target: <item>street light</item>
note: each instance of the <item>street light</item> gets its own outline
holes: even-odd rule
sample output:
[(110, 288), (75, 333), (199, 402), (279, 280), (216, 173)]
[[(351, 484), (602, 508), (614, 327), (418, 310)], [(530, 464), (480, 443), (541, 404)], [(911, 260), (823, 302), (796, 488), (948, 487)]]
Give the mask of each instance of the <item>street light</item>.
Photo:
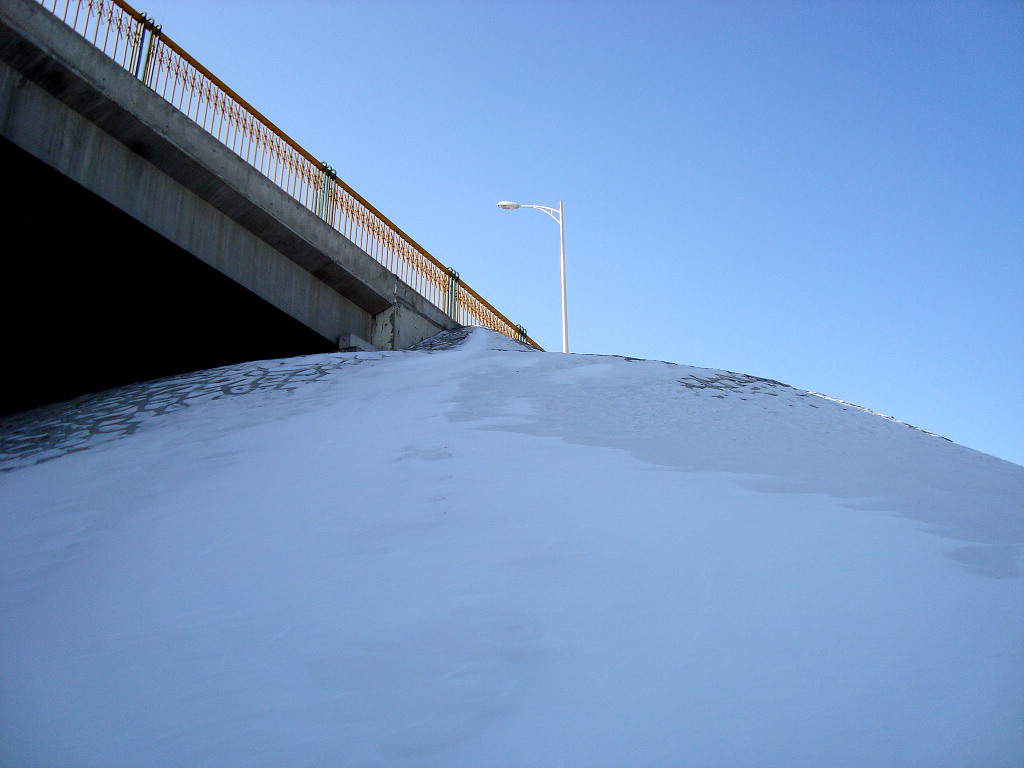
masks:
[(562, 329), (563, 353), (568, 353), (567, 314), (564, 244), (563, 204), (560, 199), (558, 209), (546, 206), (528, 205), (507, 201), (501, 201), (497, 203), (498, 207), (507, 210), (513, 210), (521, 208), (531, 208), (540, 210), (547, 214), (559, 224), (560, 236), (561, 297), (562, 307)]

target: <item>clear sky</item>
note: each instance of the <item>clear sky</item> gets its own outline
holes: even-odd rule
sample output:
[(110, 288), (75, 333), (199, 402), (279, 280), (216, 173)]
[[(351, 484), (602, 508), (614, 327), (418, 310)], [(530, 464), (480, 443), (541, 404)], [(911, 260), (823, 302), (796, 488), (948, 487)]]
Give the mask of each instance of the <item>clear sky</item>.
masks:
[(1024, 465), (1024, 4), (1017, 2), (377, 2), (148, 0), (143, 9), (177, 42), (316, 156), (331, 164), (349, 184), (549, 350), (561, 349), (557, 224), (536, 210), (500, 211), (497, 200), (565, 207), (570, 350), (667, 360), (764, 376), (859, 404), (986, 452)]

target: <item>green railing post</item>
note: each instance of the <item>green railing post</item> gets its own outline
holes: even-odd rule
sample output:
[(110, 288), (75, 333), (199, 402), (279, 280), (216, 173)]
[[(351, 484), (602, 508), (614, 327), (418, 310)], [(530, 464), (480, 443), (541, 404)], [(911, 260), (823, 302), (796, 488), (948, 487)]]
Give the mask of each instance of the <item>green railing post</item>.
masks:
[(139, 31), (137, 40), (133, 44), (133, 48), (129, 63), (129, 70), (133, 75), (149, 85), (151, 77), (153, 59), (152, 54), (154, 45), (161, 32), (161, 25), (156, 24), (155, 19), (149, 17), (142, 13), (141, 29)]
[(515, 325), (519, 342), (527, 343), (528, 337), (527, 330), (521, 325)]
[(319, 217), (330, 223), (333, 217), (333, 204), (335, 196), (332, 188), (337, 177), (336, 170), (323, 161), (321, 169), (322, 173), (319, 185), (314, 189), (314, 210)]
[(459, 301), (458, 289), (459, 283), (459, 274), (455, 269), (448, 267), (449, 279), (449, 286), (447, 314), (458, 323)]

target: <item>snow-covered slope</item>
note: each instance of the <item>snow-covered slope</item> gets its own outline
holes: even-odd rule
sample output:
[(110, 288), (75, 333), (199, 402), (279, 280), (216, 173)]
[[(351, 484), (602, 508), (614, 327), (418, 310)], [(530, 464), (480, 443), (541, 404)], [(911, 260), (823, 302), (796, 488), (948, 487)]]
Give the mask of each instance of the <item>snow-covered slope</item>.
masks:
[(754, 377), (649, 361), (536, 352), (477, 329), (409, 352), (340, 354), (250, 364), (131, 387), (2, 421), (0, 481), (0, 765), (46, 766), (1018, 766), (1024, 763), (1024, 469), (848, 404)]

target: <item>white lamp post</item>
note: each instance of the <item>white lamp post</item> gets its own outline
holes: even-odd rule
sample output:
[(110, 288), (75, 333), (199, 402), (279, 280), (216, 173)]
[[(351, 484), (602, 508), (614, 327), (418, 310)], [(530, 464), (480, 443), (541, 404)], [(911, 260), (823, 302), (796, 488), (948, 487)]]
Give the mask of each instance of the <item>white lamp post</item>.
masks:
[(558, 209), (546, 206), (528, 205), (507, 201), (497, 202), (498, 207), (507, 210), (514, 210), (520, 208), (531, 208), (543, 211), (558, 222), (560, 231), (560, 256), (561, 278), (562, 326), (563, 353), (568, 353), (567, 314), (565, 266), (563, 212), (563, 204), (560, 199)]

